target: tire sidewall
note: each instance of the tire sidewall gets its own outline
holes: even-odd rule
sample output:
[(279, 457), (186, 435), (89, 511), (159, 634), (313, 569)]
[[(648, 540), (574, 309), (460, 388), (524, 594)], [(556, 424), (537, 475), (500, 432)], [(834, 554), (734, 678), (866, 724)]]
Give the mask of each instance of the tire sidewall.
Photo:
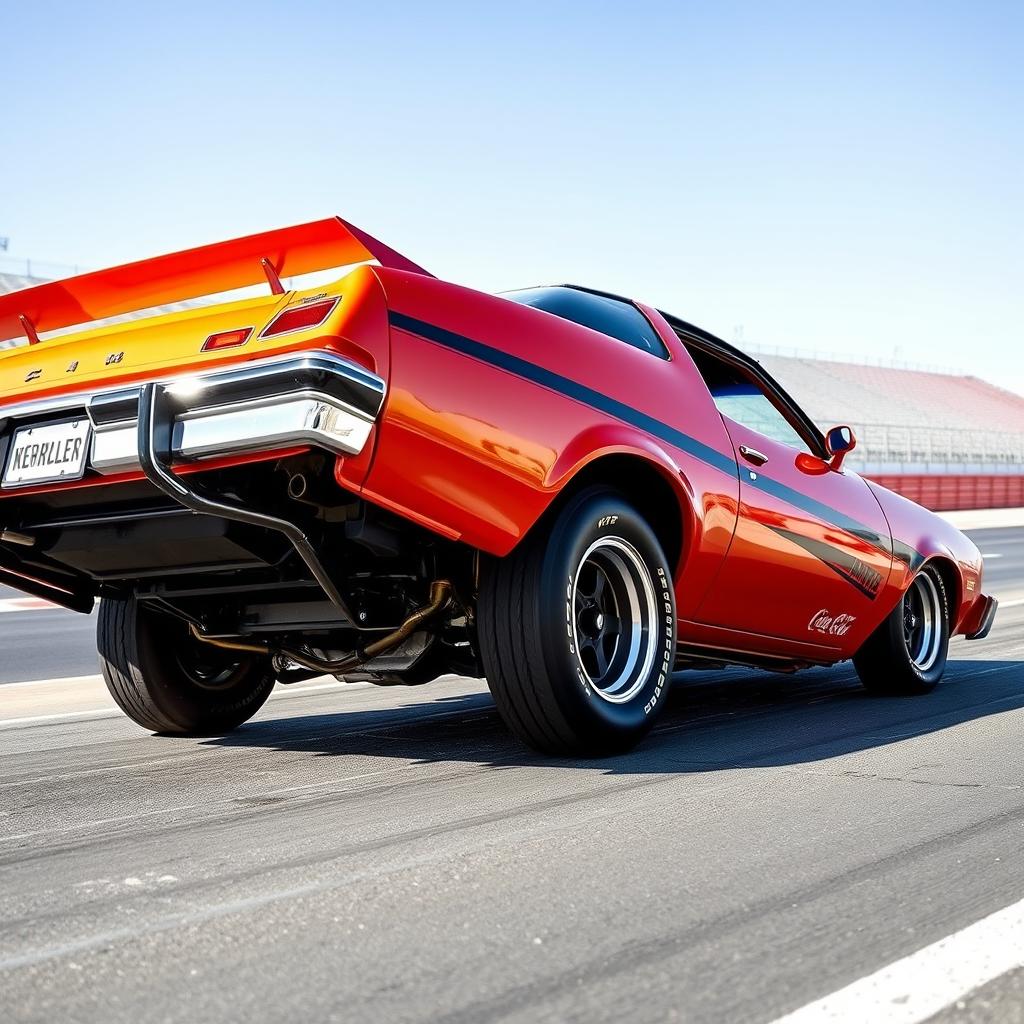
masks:
[(187, 635), (182, 633), (181, 624), (170, 616), (139, 608), (137, 621), (138, 669), (146, 680), (150, 697), (161, 712), (177, 724), (182, 731), (199, 734), (214, 734), (231, 730), (254, 715), (265, 702), (274, 686), (275, 678), (268, 659), (240, 657), (242, 664), (237, 679), (226, 689), (206, 689), (191, 681), (178, 670), (171, 645), (189, 642)]
[(915, 664), (907, 647), (903, 632), (903, 605), (910, 588), (908, 588), (892, 616), (891, 627), (894, 643), (902, 651), (906, 670), (921, 688), (933, 688), (940, 680), (944, 672), (947, 659), (950, 634), (948, 597), (940, 574), (928, 567), (924, 567), (919, 574), (927, 574), (935, 586), (939, 599), (940, 608), (939, 627), (941, 631), (941, 647), (934, 663), (927, 671), (923, 671)]
[[(654, 534), (641, 515), (618, 495), (602, 489), (583, 492), (564, 509), (551, 535), (543, 564), (538, 612), (544, 656), (557, 703), (567, 719), (589, 740), (605, 744), (628, 746), (649, 729), (666, 701), (675, 654), (676, 620), (671, 568)], [(574, 645), (572, 626), (572, 596), (576, 573), (586, 551), (596, 539), (615, 537), (631, 545), (641, 557), (655, 591), (656, 618), (651, 627), (658, 635), (652, 666), (636, 694), (619, 704), (602, 697), (591, 684)]]

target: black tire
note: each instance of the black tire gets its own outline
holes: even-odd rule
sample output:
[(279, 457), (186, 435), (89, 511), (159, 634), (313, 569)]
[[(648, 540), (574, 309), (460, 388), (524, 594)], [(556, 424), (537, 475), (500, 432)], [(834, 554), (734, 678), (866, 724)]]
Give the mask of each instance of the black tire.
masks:
[(276, 681), (268, 658), (217, 649), (192, 637), (183, 621), (144, 607), (135, 597), (105, 598), (100, 602), (97, 627), (97, 641), (102, 673), (111, 696), (128, 717), (151, 732), (167, 734), (214, 735), (227, 733), (253, 716), (265, 702)]
[(866, 689), (873, 694), (899, 696), (922, 695), (933, 690), (943, 675), (947, 658), (950, 633), (948, 600), (941, 575), (926, 566), (915, 578), (896, 607), (864, 644), (853, 659), (858, 676)]
[[(618, 493), (602, 487), (585, 490), (570, 499), (549, 523), (538, 526), (506, 558), (489, 560), (482, 567), (477, 623), (480, 653), (488, 683), (502, 717), (517, 736), (540, 752), (556, 755), (604, 756), (631, 748), (648, 732), (664, 705), (675, 655), (675, 606), (670, 567), (656, 537), (641, 515)], [(630, 624), (614, 632), (622, 611), (630, 611)]]

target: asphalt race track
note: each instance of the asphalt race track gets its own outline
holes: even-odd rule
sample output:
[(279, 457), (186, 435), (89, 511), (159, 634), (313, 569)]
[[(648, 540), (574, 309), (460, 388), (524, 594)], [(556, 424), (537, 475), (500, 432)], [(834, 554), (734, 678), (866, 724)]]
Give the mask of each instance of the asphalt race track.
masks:
[(98, 671), (95, 643), (96, 618), (55, 608), (40, 610), (17, 610), (43, 603), (0, 585), (0, 685), (15, 681), (60, 678), (93, 674)]
[[(154, 738), (113, 712), (92, 678), (96, 671), (91, 620), (54, 610), (10, 610), (11, 594), (0, 594), (1, 679), (0, 694), (0, 1021), (152, 1021), (770, 1021), (835, 991), (1024, 898), (1024, 528), (973, 532), (986, 558), (986, 586), (1003, 600), (993, 635), (983, 642), (955, 641), (945, 682), (927, 698), (877, 699), (861, 692), (849, 664), (787, 678), (745, 671), (683, 674), (656, 733), (631, 755), (598, 762), (547, 761), (521, 748), (505, 732), (481, 681), (450, 678), (417, 690), (316, 683), (279, 689), (255, 721), (227, 738), (205, 740)], [(1023, 976), (1010, 972), (940, 1019), (1006, 1020), (1022, 1010)]]

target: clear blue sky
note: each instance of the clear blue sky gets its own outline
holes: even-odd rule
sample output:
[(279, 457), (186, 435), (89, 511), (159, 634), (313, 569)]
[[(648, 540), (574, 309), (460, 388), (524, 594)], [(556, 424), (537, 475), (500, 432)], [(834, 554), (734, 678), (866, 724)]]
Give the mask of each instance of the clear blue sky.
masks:
[(798, 346), (960, 366), (1024, 392), (1024, 3), (1010, 2), (514, 4), (286, 2), (81, 3), (13, 0), (0, 4), (0, 32), (5, 40), (4, 157), (0, 164), (0, 234), (12, 237), (11, 255), (98, 266), (339, 212), (440, 275), (488, 290), (562, 280), (592, 284), (657, 303), (732, 340)]

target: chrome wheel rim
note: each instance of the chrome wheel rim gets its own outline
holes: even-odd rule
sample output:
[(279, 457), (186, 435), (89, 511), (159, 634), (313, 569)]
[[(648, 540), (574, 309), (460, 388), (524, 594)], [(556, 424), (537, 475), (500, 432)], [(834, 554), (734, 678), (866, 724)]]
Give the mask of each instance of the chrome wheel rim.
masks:
[(612, 703), (625, 703), (634, 697), (644, 686), (655, 660), (658, 638), (656, 626), (657, 604), (651, 576), (640, 555), (633, 546), (621, 538), (605, 536), (591, 544), (582, 557), (573, 577), (570, 598), (570, 611), (573, 645), (579, 663), (595, 694)]
[(930, 574), (924, 572), (915, 578), (903, 599), (903, 628), (906, 647), (912, 662), (919, 671), (926, 672), (933, 667), (940, 654), (943, 634), (941, 623), (943, 611), (937, 587)]

